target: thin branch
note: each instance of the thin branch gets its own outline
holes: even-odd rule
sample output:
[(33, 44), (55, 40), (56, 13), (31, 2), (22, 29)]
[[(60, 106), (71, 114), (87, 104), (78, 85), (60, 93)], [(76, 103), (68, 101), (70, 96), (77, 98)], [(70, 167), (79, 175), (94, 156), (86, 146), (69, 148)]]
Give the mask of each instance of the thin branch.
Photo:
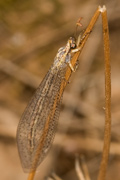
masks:
[(78, 161), (78, 157), (77, 155), (75, 162), (75, 168), (77, 175), (79, 179), (80, 180), (85, 180), (85, 178), (82, 170), (80, 166), (79, 159)]
[(81, 164), (84, 174), (85, 178), (85, 180), (90, 180), (90, 176), (89, 173), (86, 162), (85, 161), (84, 156), (80, 156)]
[(27, 180), (33, 180), (36, 172), (36, 170), (31, 172), (30, 172)]
[(104, 145), (103, 150), (102, 159), (100, 167), (99, 175), (98, 176), (98, 180), (105, 180), (107, 167), (108, 163), (109, 154), (110, 148), (111, 128), (111, 78), (110, 57), (109, 34), (108, 24), (107, 17), (106, 7), (104, 5), (103, 8), (100, 8), (100, 11), (102, 15), (103, 29), (104, 47), (105, 65), (105, 124), (104, 141)]

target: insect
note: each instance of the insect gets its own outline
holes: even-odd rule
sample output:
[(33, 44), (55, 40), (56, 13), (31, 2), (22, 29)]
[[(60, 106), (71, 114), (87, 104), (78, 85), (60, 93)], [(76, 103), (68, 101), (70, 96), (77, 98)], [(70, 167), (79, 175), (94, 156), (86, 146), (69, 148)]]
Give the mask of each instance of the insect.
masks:
[(58, 51), (58, 52), (51, 67), (46, 75), (28, 104), (22, 116), (18, 126), (17, 135), (17, 140), (18, 148), (23, 168), (25, 171), (32, 170), (36, 169), (39, 164), (40, 164), (44, 157), (48, 152), (52, 143), (57, 126), (60, 112), (60, 108), (62, 97), (63, 91), (62, 92), (60, 91), (64, 89), (61, 86), (62, 83), (66, 83), (66, 82), (64, 78), (68, 65), (70, 67), (71, 71), (74, 71), (74, 69), (70, 61), (71, 61), (72, 51), (74, 50), (73, 54), (77, 51), (75, 39), (74, 37), (70, 37), (65, 47), (61, 47)]
[[(98, 7), (87, 28), (81, 38), (79, 35), (77, 43), (74, 37), (70, 37), (67, 42), (66, 46), (59, 49), (57, 54), (51, 67), (34, 94), (27, 106), (22, 116), (18, 126), (17, 133), (17, 143), (22, 166), (25, 171), (33, 172), (32, 176), (29, 176), (29, 180), (33, 179), (35, 172), (37, 168), (44, 158), (48, 152), (51, 146), (57, 128), (58, 120), (60, 112), (60, 107), (63, 93), (70, 76), (73, 71), (75, 71), (74, 66), (83, 47), (89, 36), (100, 13), (102, 14), (103, 24), (104, 45), (104, 49), (106, 65), (106, 90), (105, 88), (106, 94), (106, 106), (108, 113), (106, 110), (106, 119), (108, 120), (110, 116), (110, 75), (109, 54), (110, 56), (109, 47), (109, 37), (107, 19), (106, 12), (106, 8), (104, 5), (103, 8)], [(108, 147), (105, 153), (109, 154), (108, 153), (109, 148)], [(77, 23), (81, 26), (80, 22)], [(108, 128), (108, 126), (105, 127)]]

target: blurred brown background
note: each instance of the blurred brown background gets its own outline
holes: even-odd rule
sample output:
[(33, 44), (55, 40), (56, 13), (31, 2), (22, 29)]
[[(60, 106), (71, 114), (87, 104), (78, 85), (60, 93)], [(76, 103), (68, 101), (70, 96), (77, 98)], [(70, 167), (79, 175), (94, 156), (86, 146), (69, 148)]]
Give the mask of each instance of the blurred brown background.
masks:
[[(83, 17), (82, 22), (83, 26), (80, 31), (82, 32), (86, 27), (95, 11), (98, 5), (106, 4), (108, 12), (108, 16), (110, 32), (111, 64), (112, 68), (112, 124), (111, 147), (110, 157), (107, 175), (107, 179), (112, 180), (112, 179), (119, 180), (120, 178), (120, 102), (120, 82), (119, 84), (120, 70), (119, 52), (120, 50), (120, 0), (109, 1), (81, 0), (35, 0), (24, 1), (12, 0), (1, 0), (0, 3), (0, 180), (19, 180), (27, 178), (27, 174), (23, 173), (18, 155), (16, 143), (16, 131), (18, 123), (22, 113), (30, 98), (49, 68), (57, 52), (58, 48), (65, 45), (68, 37), (74, 34), (76, 21), (79, 17)], [(93, 180), (97, 178), (103, 144), (104, 122), (104, 62), (101, 21), (100, 17), (84, 49), (80, 58), (79, 68), (72, 76), (70, 83), (65, 90), (63, 100), (57, 133), (51, 150), (45, 160), (40, 166), (35, 178), (37, 180), (43, 179), (49, 176), (53, 171), (57, 174), (64, 180), (78, 180), (75, 171), (75, 153), (84, 155), (86, 160), (90, 175)]]

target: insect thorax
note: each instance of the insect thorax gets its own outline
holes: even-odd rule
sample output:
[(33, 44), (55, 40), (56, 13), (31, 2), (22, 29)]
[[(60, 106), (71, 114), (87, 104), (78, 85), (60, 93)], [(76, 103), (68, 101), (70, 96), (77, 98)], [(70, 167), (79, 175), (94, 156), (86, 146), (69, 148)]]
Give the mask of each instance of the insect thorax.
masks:
[(70, 57), (70, 53), (66, 53), (66, 47), (61, 47), (58, 51), (58, 52), (54, 60), (53, 66), (53, 70), (55, 68), (60, 69), (58, 68), (63, 68), (67, 66), (67, 62), (69, 61)]

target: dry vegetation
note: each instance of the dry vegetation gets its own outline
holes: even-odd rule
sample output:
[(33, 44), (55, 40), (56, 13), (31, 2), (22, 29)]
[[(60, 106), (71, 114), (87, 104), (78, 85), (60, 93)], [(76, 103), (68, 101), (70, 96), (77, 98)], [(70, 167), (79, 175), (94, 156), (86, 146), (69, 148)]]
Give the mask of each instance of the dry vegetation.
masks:
[[(52, 1), (48, 0), (42, 1), (39, 0), (35, 1), (31, 0), (27, 1), (16, 1), (12, 0), (6, 1), (2, 0), (0, 3), (0, 56), (0, 164), (1, 180), (18, 180), (27, 178), (27, 174), (23, 173), (19, 159), (15, 139), (18, 122), (23, 111), (29, 99), (49, 68), (54, 58), (58, 48), (65, 44), (69, 36), (73, 35), (75, 28), (75, 22), (81, 15), (83, 18), (82, 22), (83, 26), (81, 30), (84, 30), (98, 5), (93, 1), (70, 1), (56, 0)], [(76, 153), (80, 155), (84, 155), (87, 166), (92, 180), (96, 179), (98, 172), (100, 163), (103, 144), (104, 124), (104, 62), (102, 36), (101, 20), (99, 20), (94, 29), (81, 55), (78, 70), (72, 76), (64, 94), (63, 100), (57, 133), (51, 150), (47, 157), (41, 165), (35, 179), (43, 179), (50, 176), (53, 171), (64, 180), (78, 180), (75, 170), (75, 159)], [(108, 14), (110, 33), (111, 61), (112, 71), (112, 125), (111, 144), (110, 157), (107, 175), (107, 179), (111, 179), (120, 180), (120, 132), (119, 128), (120, 124), (120, 113), (119, 109), (120, 105), (120, 97), (119, 68), (119, 57), (120, 37), (119, 33), (120, 25), (119, 1), (108, 1), (106, 4), (108, 10)]]

